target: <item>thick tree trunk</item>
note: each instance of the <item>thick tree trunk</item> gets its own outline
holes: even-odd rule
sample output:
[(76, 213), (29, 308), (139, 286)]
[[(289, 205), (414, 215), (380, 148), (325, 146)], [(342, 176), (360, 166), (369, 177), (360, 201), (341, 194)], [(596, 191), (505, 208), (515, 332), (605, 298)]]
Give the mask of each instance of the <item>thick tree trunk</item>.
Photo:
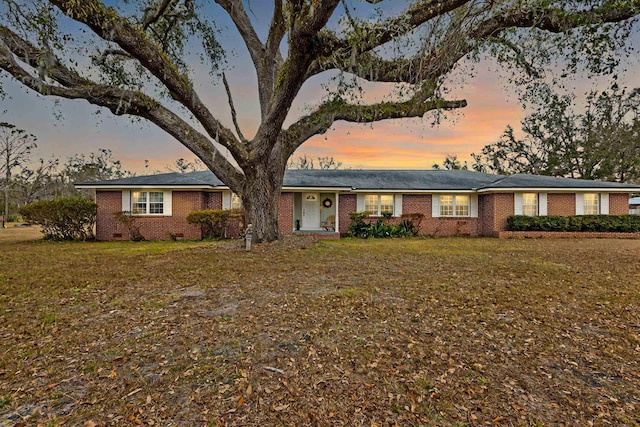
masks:
[(247, 224), (253, 224), (253, 241), (258, 243), (276, 240), (281, 237), (278, 220), (279, 212), (279, 199), (283, 181), (284, 168), (280, 164), (256, 162), (256, 166), (250, 170), (245, 172), (243, 191), (241, 195), (246, 216)]

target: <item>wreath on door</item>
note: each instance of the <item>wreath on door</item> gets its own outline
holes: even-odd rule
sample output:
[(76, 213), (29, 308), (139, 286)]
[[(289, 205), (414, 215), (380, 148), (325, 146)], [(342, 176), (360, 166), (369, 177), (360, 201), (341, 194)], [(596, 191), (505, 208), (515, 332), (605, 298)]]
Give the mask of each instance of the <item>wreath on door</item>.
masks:
[(322, 203), (325, 208), (330, 208), (332, 205), (332, 200), (329, 198), (325, 198)]

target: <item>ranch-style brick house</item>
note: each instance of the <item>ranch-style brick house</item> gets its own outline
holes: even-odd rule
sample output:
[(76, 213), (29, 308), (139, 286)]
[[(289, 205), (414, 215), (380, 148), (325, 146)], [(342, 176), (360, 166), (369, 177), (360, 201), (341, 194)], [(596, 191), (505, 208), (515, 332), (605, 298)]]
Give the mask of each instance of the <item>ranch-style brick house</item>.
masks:
[[(279, 203), (279, 226), (283, 234), (310, 233), (336, 238), (347, 233), (351, 212), (367, 212), (372, 219), (388, 211), (395, 217), (416, 213), (424, 214), (419, 234), (435, 236), (450, 236), (454, 235), (508, 237), (507, 218), (512, 215), (557, 215), (564, 216), (594, 214), (628, 215), (630, 194), (640, 192), (640, 186), (626, 184), (519, 174), (506, 176), (458, 170), (287, 170)], [(189, 239), (202, 238), (200, 226), (188, 223), (185, 216), (193, 210), (241, 208), (241, 201), (210, 170), (183, 174), (171, 173), (78, 184), (78, 189), (94, 189), (98, 210), (96, 222), (96, 236), (98, 240), (129, 239), (128, 232), (113, 219), (116, 212), (127, 211), (134, 216), (143, 236), (148, 239), (168, 239), (173, 236)]]

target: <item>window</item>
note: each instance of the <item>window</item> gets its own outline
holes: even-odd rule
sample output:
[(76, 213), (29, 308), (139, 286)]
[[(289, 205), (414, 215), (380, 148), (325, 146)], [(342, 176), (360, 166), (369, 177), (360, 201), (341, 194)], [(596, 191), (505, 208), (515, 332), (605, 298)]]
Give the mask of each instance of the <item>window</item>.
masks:
[(231, 195), (231, 209), (235, 209), (240, 210), (243, 208), (241, 199), (237, 194), (233, 193)]
[(522, 193), (522, 214), (526, 216), (538, 216), (538, 198), (536, 193)]
[(364, 209), (367, 214), (371, 215), (380, 216), (384, 213), (394, 213), (394, 195), (367, 194), (364, 198)]
[(470, 199), (468, 195), (441, 195), (439, 200), (440, 202), (440, 216), (447, 217), (445, 216), (454, 217), (469, 217)]
[(599, 204), (599, 194), (595, 193), (587, 193), (583, 195), (583, 201), (584, 211), (583, 211), (585, 215), (597, 215), (600, 213)]
[(143, 215), (148, 214), (154, 214), (159, 215), (164, 214), (164, 193), (151, 191), (152, 192), (140, 191), (131, 191), (131, 209), (133, 214)]

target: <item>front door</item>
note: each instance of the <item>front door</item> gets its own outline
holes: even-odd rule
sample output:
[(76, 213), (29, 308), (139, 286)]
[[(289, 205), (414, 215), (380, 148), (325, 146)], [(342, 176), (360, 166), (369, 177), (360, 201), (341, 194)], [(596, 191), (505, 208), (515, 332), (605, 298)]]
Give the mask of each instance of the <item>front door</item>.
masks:
[(319, 196), (318, 193), (302, 193), (302, 220), (301, 229), (319, 229), (320, 227)]

